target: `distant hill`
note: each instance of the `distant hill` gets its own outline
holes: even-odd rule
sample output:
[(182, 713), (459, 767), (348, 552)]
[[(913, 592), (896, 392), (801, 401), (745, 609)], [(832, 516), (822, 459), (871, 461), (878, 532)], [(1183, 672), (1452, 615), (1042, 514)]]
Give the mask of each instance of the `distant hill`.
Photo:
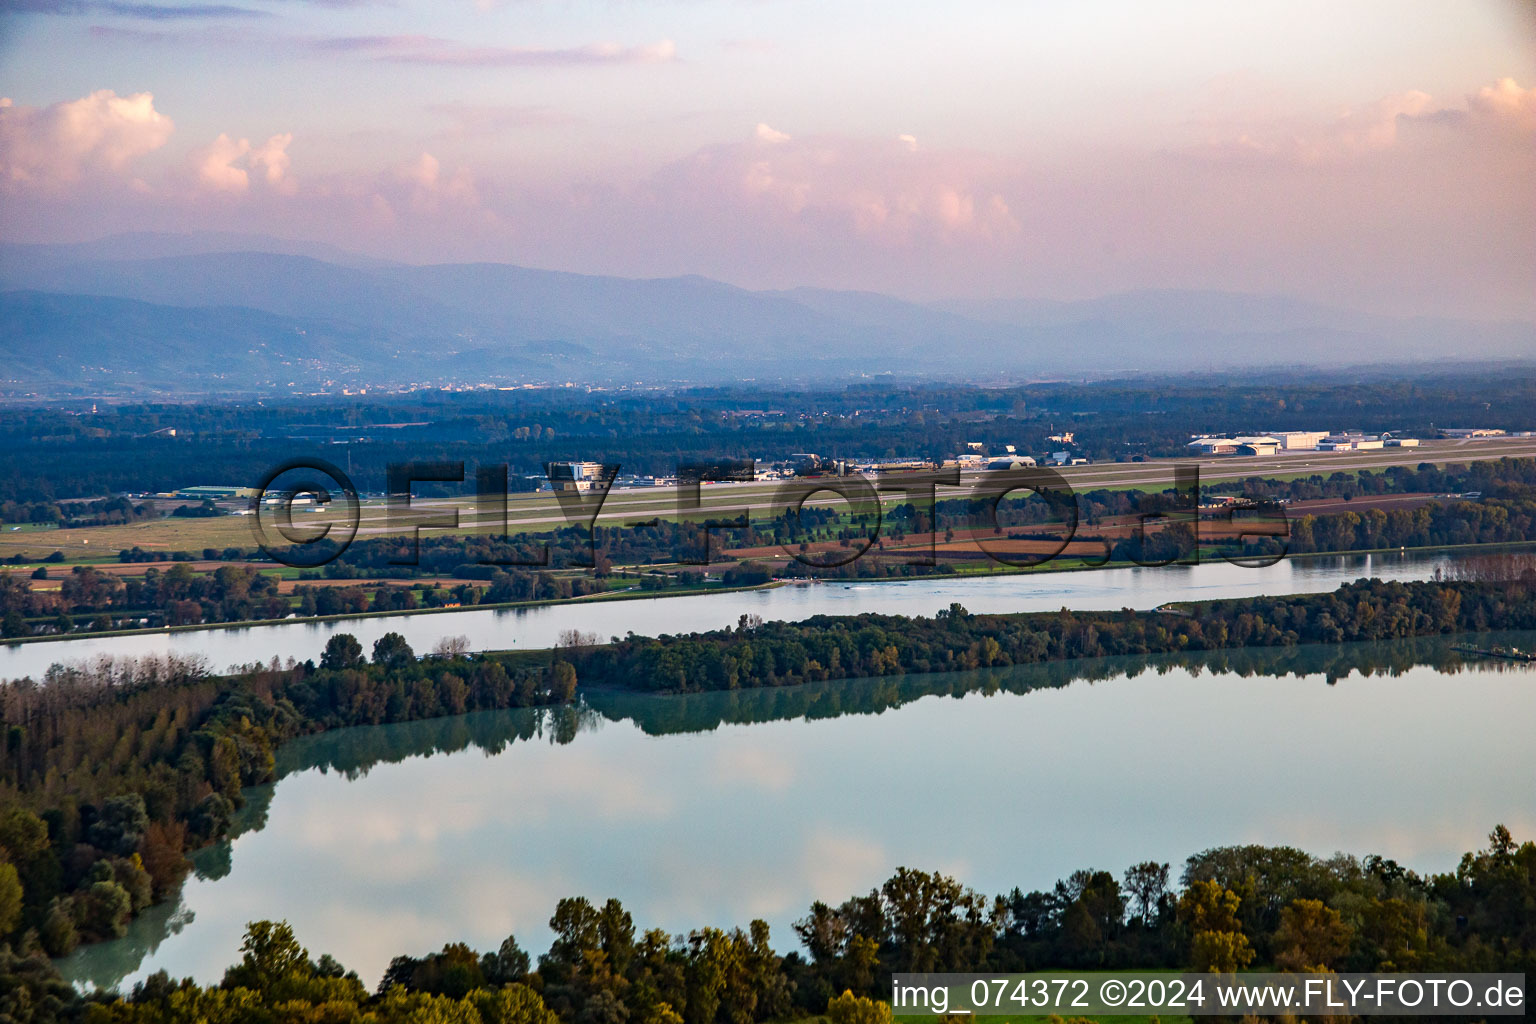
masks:
[(61, 246), (0, 245), (0, 349), (8, 391), (102, 382), (130, 391), (211, 391), (341, 383), (720, 381), (746, 378), (809, 381), (863, 374), (1019, 379), (1051, 374), (1406, 362), (1453, 358), (1536, 359), (1536, 326), (1376, 316), (1280, 296), (1168, 291), (1134, 292), (1082, 302), (952, 302), (926, 306), (874, 293), (804, 288), (760, 293), (700, 277), (633, 279), (558, 272), (487, 263), (415, 266), (367, 259), (324, 246), (248, 236), (133, 235)]

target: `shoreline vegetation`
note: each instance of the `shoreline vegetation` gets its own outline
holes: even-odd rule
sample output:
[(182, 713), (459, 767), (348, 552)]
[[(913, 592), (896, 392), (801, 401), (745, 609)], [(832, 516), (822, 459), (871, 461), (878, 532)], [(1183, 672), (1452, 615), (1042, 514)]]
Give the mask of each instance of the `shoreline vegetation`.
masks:
[(1131, 611), (976, 615), (955, 604), (931, 618), (867, 614), (768, 624), (745, 615), (735, 628), (679, 636), (629, 637), (610, 644), (572, 632), (553, 650), (470, 656), (452, 640), (421, 658), (394, 632), (375, 641), (369, 658), (351, 634), (333, 634), (318, 663), (274, 660), (215, 677), (195, 658), (99, 659), (87, 665), (54, 666), (41, 681), (26, 679), (0, 685), (0, 717), (5, 729), (0, 785), (0, 935), (20, 951), (64, 955), (81, 943), (119, 937), (133, 916), (174, 893), (190, 867), (186, 854), (227, 836), (246, 789), (275, 779), (277, 748), (296, 737), (349, 726), (432, 719), (472, 711), (571, 704), (581, 684), (595, 690), (677, 694), (789, 687), (801, 683), (1049, 663), (1104, 656), (1236, 650), (1536, 628), (1536, 581), (1517, 577), (1404, 584), (1363, 579), (1329, 594), (1225, 600), (1182, 606), (1183, 616)]
[(711, 586), (681, 587), (659, 592), (646, 592), (633, 589), (541, 600), (463, 605), (448, 607), (421, 607), (409, 610), (369, 610), (326, 615), (304, 616), (293, 615), (285, 618), (243, 620), (230, 622), (208, 622), (136, 629), (53, 634), (0, 640), (0, 646), (6, 646), (92, 639), (217, 630), (236, 630), (287, 625), (309, 625), (384, 617), (448, 614), (477, 611), (516, 611), (572, 604), (707, 595), (775, 588), (791, 581), (774, 580), (770, 582), (739, 586)]
[[(420, 607), (409, 610), (372, 610), (324, 615), (200, 623), (106, 631), (90, 631), (0, 639), (0, 646), (16, 646), (81, 640), (224, 630), (239, 630), (288, 625), (311, 625), (412, 615), (440, 615), (479, 611), (523, 611), (576, 604), (688, 597), (773, 589), (790, 585), (834, 584), (852, 582), (839, 577), (775, 578), (759, 584), (682, 586), (649, 592), (634, 588), (563, 598), (436, 607)], [(1495, 555), (1536, 551), (1536, 540), (1495, 543), (1446, 544), (1423, 547), (1384, 547), (1338, 551), (1312, 551), (1286, 554), (1281, 561), (1303, 561), (1324, 558), (1389, 555), (1410, 552), (1416, 555), (1457, 554)], [(930, 575), (959, 580), (964, 579), (1170, 567), (1165, 565), (1145, 566), (1133, 561), (1111, 561), (1101, 565), (1086, 563), (1064, 556), (1038, 566), (1022, 567), (995, 566), (984, 570), (964, 569)], [(855, 579), (860, 585), (893, 584), (914, 581), (915, 577), (888, 576)], [(1179, 562), (1176, 566), (1204, 564), (1225, 560), (1208, 549), (1202, 550), (1199, 562)]]
[[(735, 586), (723, 585), (681, 586), (665, 590), (647, 592), (632, 588), (566, 598), (435, 607), (420, 607), (410, 610), (374, 610), (323, 615), (201, 623), (107, 631), (91, 631), (0, 639), (0, 647), (176, 633), (247, 629), (289, 625), (311, 625), (358, 620), (424, 615), (441, 615), (480, 611), (523, 611), (563, 606), (578, 603), (598, 603), (711, 595), (774, 589), (782, 586), (851, 583), (839, 577), (810, 577), (793, 579), (775, 578), (766, 582)], [(1086, 564), (1064, 556), (1039, 566), (1023, 567), (997, 566), (989, 570), (963, 570), (932, 574), (956, 580), (1145, 568), (1165, 568), (1223, 561), (1219, 554), (1203, 549), (1199, 561), (1147, 566), (1131, 561)], [(1288, 553), (1281, 561), (1303, 561), (1324, 558), (1389, 555), (1410, 552), (1416, 555), (1457, 554), (1495, 555), (1536, 551), (1536, 541), (1512, 541), (1503, 543), (1448, 544), (1425, 547), (1396, 547)], [(915, 578), (891, 576), (855, 579), (861, 586), (913, 582)]]
[(80, 993), (51, 972), (47, 960), (0, 947), (0, 1001), (13, 1019), (43, 1024), (74, 1019), (100, 1024), (323, 1022), (327, 1024), (730, 1024), (804, 1020), (838, 1024), (891, 1024), (889, 977), (895, 972), (1150, 971), (1525, 971), (1535, 970), (1536, 841), (1520, 841), (1498, 824), (1483, 849), (1466, 853), (1452, 871), (1422, 876), (1381, 855), (1315, 857), (1292, 847), (1237, 846), (1208, 849), (1189, 856), (1176, 877), (1170, 863), (1140, 862), (1120, 873), (1082, 868), (1048, 889), (984, 895), (939, 872), (899, 868), (880, 886), (836, 905), (816, 901), (792, 927), (801, 949), (776, 952), (767, 923), (754, 919), (746, 929), (698, 928), (684, 935), (640, 927), (617, 899), (561, 898), (553, 909), (551, 947), (534, 961), (512, 935), (484, 954), (456, 941), (435, 952), (397, 955), (373, 989), (329, 954), (312, 957), (286, 922), (250, 921), (236, 962), (216, 985), (154, 973), (127, 992)]

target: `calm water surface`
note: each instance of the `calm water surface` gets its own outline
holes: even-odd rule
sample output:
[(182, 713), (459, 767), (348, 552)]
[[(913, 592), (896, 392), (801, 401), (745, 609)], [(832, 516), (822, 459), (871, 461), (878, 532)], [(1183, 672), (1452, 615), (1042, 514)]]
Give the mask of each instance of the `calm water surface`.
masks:
[(1456, 560), (1452, 554), (1412, 552), (1402, 554), (1341, 556), (1285, 561), (1259, 570), (1215, 562), (1200, 565), (1066, 572), (975, 578), (793, 585), (758, 591), (434, 614), (404, 614), (309, 624), (291, 624), (0, 646), (0, 679), (40, 676), (52, 663), (101, 655), (203, 654), (214, 669), (280, 657), (317, 658), (333, 632), (352, 632), (367, 650), (384, 632), (399, 631), (418, 652), (430, 651), (444, 636), (466, 635), (472, 651), (552, 647), (563, 631), (575, 629), (605, 637), (633, 632), (643, 635), (697, 631), (733, 626), (742, 614), (757, 614), (768, 620), (797, 620), (820, 614), (882, 613), (927, 616), (958, 601), (972, 611), (990, 613), (1048, 611), (1067, 606), (1077, 610), (1148, 609), (1173, 601), (1329, 591), (1365, 575), (1397, 580), (1427, 579)]
[[(60, 965), (77, 982), (113, 986), (161, 969), (214, 982), (235, 958), (246, 921), (286, 917), (313, 954), (330, 951), (372, 985), (393, 955), (434, 950), (453, 939), (492, 949), (510, 932), (536, 954), (548, 946), (547, 920), (560, 896), (620, 897), (642, 927), (744, 926), (755, 916), (769, 921), (779, 950), (796, 948), (790, 926), (816, 898), (835, 902), (879, 885), (899, 864), (946, 871), (986, 893), (1046, 887), (1079, 866), (1122, 870), (1147, 857), (1174, 863), (1207, 846), (1237, 843), (1295, 844), (1317, 854), (1382, 852), (1419, 871), (1448, 870), (1500, 820), (1524, 838), (1536, 833), (1535, 669), (1509, 663), (1461, 663), (1445, 638), (1225, 654), (1196, 658), (1109, 659), (992, 671), (678, 697), (594, 692), (581, 709), (492, 712), (428, 722), (337, 731), (283, 747), (277, 784), (252, 791), (238, 838), (202, 855), (179, 900), (139, 919), (126, 939), (81, 950)], [(1529, 648), (1536, 636), (1500, 637)]]

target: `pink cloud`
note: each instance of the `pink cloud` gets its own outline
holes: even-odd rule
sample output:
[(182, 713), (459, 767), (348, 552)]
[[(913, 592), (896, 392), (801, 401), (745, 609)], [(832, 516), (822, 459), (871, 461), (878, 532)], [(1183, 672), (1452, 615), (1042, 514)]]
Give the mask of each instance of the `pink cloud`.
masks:
[(291, 195), (297, 191), (297, 184), (289, 175), (290, 159), (286, 150), (292, 139), (291, 133), (275, 135), (259, 146), (253, 146), (247, 138), (234, 139), (222, 132), (211, 144), (191, 152), (190, 157), (196, 179), (203, 188), (216, 192), (243, 193), (250, 189), (251, 171), (257, 171), (267, 187), (280, 194)]
[(627, 45), (609, 41), (564, 47), (475, 45), (428, 34), (388, 34), (343, 36), (276, 33), (249, 26), (208, 25), (195, 29), (143, 29), (129, 26), (95, 25), (89, 30), (92, 35), (126, 42), (182, 48), (211, 46), (243, 49), (257, 46), (304, 56), (333, 58), (344, 55), (383, 62), (448, 67), (553, 67), (666, 64), (679, 60), (676, 44), (667, 38), (649, 44)]
[[(735, 141), (704, 146), (649, 173), (615, 177), (534, 171), (514, 162), (466, 166), (424, 136), (392, 162), (353, 172), (308, 169), (283, 134), (257, 146), (232, 135), (197, 152), (192, 179), (225, 183), (220, 204), (192, 202), (186, 174), (132, 199), (80, 186), (55, 205), (6, 203), (7, 217), (23, 214), (37, 224), (75, 223), (79, 234), (144, 227), (278, 230), (410, 260), (493, 259), (572, 270), (637, 275), (703, 273), (751, 286), (784, 287), (809, 283), (919, 295), (988, 294), (1079, 296), (1131, 288), (1192, 287), (1293, 292), (1344, 304), (1419, 311), (1536, 316), (1529, 284), (1536, 254), (1536, 149), (1531, 144), (1533, 90), (1503, 80), (1448, 102), (1409, 91), (1308, 119), (1246, 118), (1213, 134), (1223, 146), (1077, 148), (1069, 152), (988, 153), (893, 135), (809, 135), (790, 123), (744, 124)], [(483, 112), (455, 107), (430, 112), (476, 120)], [(102, 148), (91, 165), (106, 168), (120, 150)]]
[(670, 40), (664, 39), (653, 44), (629, 46), (606, 42), (564, 48), (476, 46), (427, 35), (385, 35), (381, 36), (331, 37), (309, 41), (310, 48), (322, 51), (355, 53), (372, 56), (376, 59), (399, 63), (451, 66), (510, 67), (667, 63), (677, 59), (676, 45)]
[(774, 129), (766, 123), (758, 123), (755, 129), (755, 136), (758, 141), (771, 144), (787, 142), (791, 140), (791, 136), (787, 134)]
[(1414, 90), (1389, 95), (1367, 105), (1340, 110), (1332, 120), (1304, 122), (1291, 118), (1255, 122), (1233, 131), (1228, 125), (1191, 151), (1194, 155), (1220, 159), (1275, 161), (1306, 166), (1341, 164), (1394, 149), (1404, 143), (1407, 131), (1428, 128), (1511, 130), (1518, 133), (1536, 131), (1536, 88), (1523, 90), (1513, 78), (1501, 78), (1497, 83), (1465, 97), (1461, 104), (1442, 105), (1426, 92)]
[(1493, 86), (1484, 87), (1467, 99), (1469, 112), (1474, 116), (1505, 123), (1518, 130), (1526, 132), (1536, 132), (1536, 86), (1522, 89), (1513, 77), (1500, 78)]
[(760, 122), (749, 142), (709, 147), (661, 171), (643, 189), (656, 201), (695, 203), (710, 201), (743, 206), (758, 216), (817, 230), (846, 230), (880, 244), (908, 245), (921, 237), (947, 244), (986, 238), (1002, 238), (1017, 232), (1018, 226), (1002, 193), (1011, 174), (995, 159), (970, 152), (919, 152), (911, 136), (883, 139), (822, 136), (801, 139)]
[(456, 138), (497, 134), (514, 129), (550, 127), (574, 124), (577, 118), (546, 105), (481, 104), (458, 102), (431, 104), (425, 108), (426, 112), (446, 122), (437, 134), (445, 137)]
[(251, 150), (249, 161), (252, 168), (262, 170), (268, 186), (285, 194), (292, 194), (298, 187), (288, 173), (291, 161), (286, 151), (293, 138), (292, 133), (283, 133), (269, 138), (266, 143)]
[(148, 91), (121, 97), (107, 88), (81, 98), (40, 108), (15, 105), (10, 99), (0, 99), (0, 181), (11, 187), (59, 192), (92, 175), (124, 172), (136, 159), (165, 145), (175, 128), (172, 120), (154, 109), (154, 97)]

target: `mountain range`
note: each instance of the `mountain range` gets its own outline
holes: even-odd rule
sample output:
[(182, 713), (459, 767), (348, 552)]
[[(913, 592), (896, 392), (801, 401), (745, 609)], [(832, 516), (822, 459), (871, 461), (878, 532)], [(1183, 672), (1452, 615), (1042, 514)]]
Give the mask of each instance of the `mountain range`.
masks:
[(756, 292), (697, 276), (637, 279), (558, 272), (491, 263), (412, 265), (369, 259), (328, 246), (241, 235), (133, 234), (68, 245), (0, 244), (0, 390), (13, 394), (106, 393), (217, 393), (417, 384), (815, 381), (874, 374), (1002, 380), (1109, 373), (1416, 362), (1452, 359), (1536, 359), (1536, 324), (1375, 315), (1282, 296), (1200, 291), (1143, 291), (1078, 302), (1011, 300), (919, 304), (876, 293), (808, 288)]

